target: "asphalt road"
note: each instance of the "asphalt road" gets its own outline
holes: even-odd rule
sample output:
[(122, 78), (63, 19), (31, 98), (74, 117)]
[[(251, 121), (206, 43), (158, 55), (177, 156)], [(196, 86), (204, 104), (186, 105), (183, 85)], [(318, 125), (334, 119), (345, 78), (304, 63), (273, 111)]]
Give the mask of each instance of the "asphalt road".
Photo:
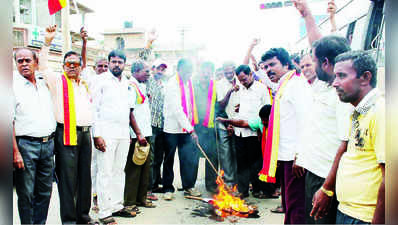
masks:
[[(157, 207), (155, 208), (140, 208), (141, 212), (142, 213), (133, 218), (115, 218), (119, 224), (216, 224), (282, 224), (283, 222), (284, 214), (275, 214), (270, 212), (270, 210), (280, 204), (280, 199), (256, 199), (251, 196), (245, 199), (248, 203), (258, 206), (260, 218), (237, 218), (227, 218), (222, 223), (211, 218), (210, 219), (208, 214), (194, 213), (197, 212), (204, 212), (205, 210), (206, 204), (199, 201), (185, 199), (182, 191), (175, 191), (175, 199), (172, 201), (165, 201), (162, 197), (163, 194), (154, 194), (158, 196), (159, 200), (154, 202)], [(59, 209), (59, 201), (56, 183), (54, 183), (47, 224), (61, 224)], [(202, 194), (202, 197), (212, 197), (205, 189), (204, 180), (204, 171), (205, 159), (201, 158), (200, 161), (198, 178), (196, 186)], [(181, 186), (181, 182), (179, 172), (179, 166), (177, 153), (174, 166), (175, 176), (174, 185), (176, 188)], [(20, 224), (17, 206), (17, 197), (14, 189), (13, 198), (13, 214), (14, 224)], [(97, 213), (91, 212), (92, 219), (97, 219)]]

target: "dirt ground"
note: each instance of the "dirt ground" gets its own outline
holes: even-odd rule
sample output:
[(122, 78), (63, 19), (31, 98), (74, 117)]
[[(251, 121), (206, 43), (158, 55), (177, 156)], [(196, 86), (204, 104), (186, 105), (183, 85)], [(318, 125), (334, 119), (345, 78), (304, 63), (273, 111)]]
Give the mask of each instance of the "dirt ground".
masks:
[[(207, 215), (198, 215), (197, 211), (204, 208), (206, 203), (194, 200), (185, 199), (182, 191), (175, 191), (175, 199), (172, 201), (165, 201), (162, 197), (163, 194), (154, 194), (158, 196), (159, 200), (154, 202), (157, 206), (156, 208), (141, 208), (141, 214), (139, 214), (133, 218), (115, 218), (119, 224), (217, 224), (283, 224), (284, 214), (275, 214), (270, 212), (270, 210), (280, 204), (280, 199), (256, 199), (251, 196), (245, 200), (249, 203), (258, 206), (260, 218), (240, 218), (236, 221), (230, 219), (226, 219), (222, 222), (212, 219)], [(61, 224), (59, 209), (59, 201), (56, 183), (54, 183), (47, 224)], [(204, 176), (204, 169), (205, 161), (202, 157), (200, 161), (198, 178), (196, 186), (202, 194), (202, 197), (211, 197), (209, 193), (205, 191)], [(177, 188), (181, 187), (181, 182), (179, 172), (179, 167), (178, 158), (176, 157), (174, 168), (175, 173), (174, 186)], [(17, 206), (17, 197), (14, 189), (13, 204), (13, 214), (14, 224), (20, 224)], [(97, 214), (91, 212), (92, 219), (97, 219)]]

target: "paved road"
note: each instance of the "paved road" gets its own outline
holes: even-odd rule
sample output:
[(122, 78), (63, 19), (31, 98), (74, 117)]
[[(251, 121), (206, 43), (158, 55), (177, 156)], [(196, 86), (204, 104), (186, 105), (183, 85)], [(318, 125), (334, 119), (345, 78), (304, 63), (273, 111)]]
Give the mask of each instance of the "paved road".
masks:
[[(133, 218), (115, 218), (119, 224), (213, 224), (217, 223), (224, 224), (231, 224), (231, 220), (226, 220), (223, 222), (218, 222), (207, 217), (197, 216), (193, 215), (193, 210), (203, 207), (205, 204), (198, 201), (184, 199), (183, 192), (177, 192), (175, 194), (175, 200), (171, 201), (166, 201), (162, 199), (162, 194), (156, 194), (159, 198), (159, 200), (154, 202), (157, 206), (156, 208), (147, 209), (145, 208), (141, 208), (142, 213)], [(241, 218), (235, 223), (240, 224), (283, 224), (283, 214), (275, 214), (268, 211), (280, 204), (280, 199), (266, 199), (264, 200), (256, 199), (251, 196), (246, 200), (250, 203), (258, 206), (260, 218)], [(54, 183), (47, 224), (60, 224), (59, 201), (57, 187)], [(200, 161), (198, 178), (196, 186), (202, 193), (204, 197), (211, 197), (205, 190), (204, 179), (204, 169), (205, 161), (202, 157)], [(13, 212), (14, 224), (20, 224), (17, 207), (17, 197), (14, 189), (13, 204)], [(178, 156), (176, 156), (175, 167), (174, 165), (175, 177), (174, 183), (175, 187), (181, 187), (178, 163)], [(95, 213), (91, 212), (92, 218), (98, 218)]]

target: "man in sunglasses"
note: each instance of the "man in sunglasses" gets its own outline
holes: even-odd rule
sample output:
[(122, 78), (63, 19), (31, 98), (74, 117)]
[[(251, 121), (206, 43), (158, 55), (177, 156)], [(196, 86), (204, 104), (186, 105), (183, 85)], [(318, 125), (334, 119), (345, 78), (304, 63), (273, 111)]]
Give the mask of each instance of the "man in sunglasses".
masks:
[(13, 88), (15, 99), (14, 103), (13, 136), (13, 160), (15, 171), (15, 180), (16, 190), (18, 197), (18, 208), (21, 224), (45, 224), (46, 222), (52, 189), (52, 185), (54, 162), (53, 154), (54, 144), (54, 133), (56, 125), (54, 117), (50, 92), (44, 80), (36, 74), (37, 64), (37, 58), (36, 53), (29, 49), (23, 48), (15, 51), (14, 58), (16, 63), (17, 71), (13, 75)]
[(89, 89), (86, 82), (80, 76), (82, 68), (82, 61), (80, 56), (77, 52), (70, 51), (65, 54), (63, 62), (63, 74), (57, 74), (47, 70), (48, 57), (49, 47), (56, 34), (56, 25), (46, 28), (45, 42), (40, 53), (40, 69), (51, 93), (54, 107), (55, 117), (57, 124), (55, 134), (55, 161), (56, 165), (55, 170), (58, 181), (58, 189), (60, 201), (60, 212), (62, 224), (69, 223), (85, 224), (91, 221), (89, 214), (91, 203), (91, 155), (92, 151), (91, 132), (91, 127), (93, 123), (93, 111), (92, 102)]

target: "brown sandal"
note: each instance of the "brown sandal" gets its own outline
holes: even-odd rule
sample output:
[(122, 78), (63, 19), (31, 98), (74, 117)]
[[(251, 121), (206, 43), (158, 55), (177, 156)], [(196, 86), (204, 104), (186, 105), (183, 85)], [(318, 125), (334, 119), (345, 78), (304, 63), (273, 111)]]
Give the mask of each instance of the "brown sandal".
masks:
[(150, 201), (146, 201), (145, 203), (138, 205), (146, 208), (154, 208), (157, 206)]

